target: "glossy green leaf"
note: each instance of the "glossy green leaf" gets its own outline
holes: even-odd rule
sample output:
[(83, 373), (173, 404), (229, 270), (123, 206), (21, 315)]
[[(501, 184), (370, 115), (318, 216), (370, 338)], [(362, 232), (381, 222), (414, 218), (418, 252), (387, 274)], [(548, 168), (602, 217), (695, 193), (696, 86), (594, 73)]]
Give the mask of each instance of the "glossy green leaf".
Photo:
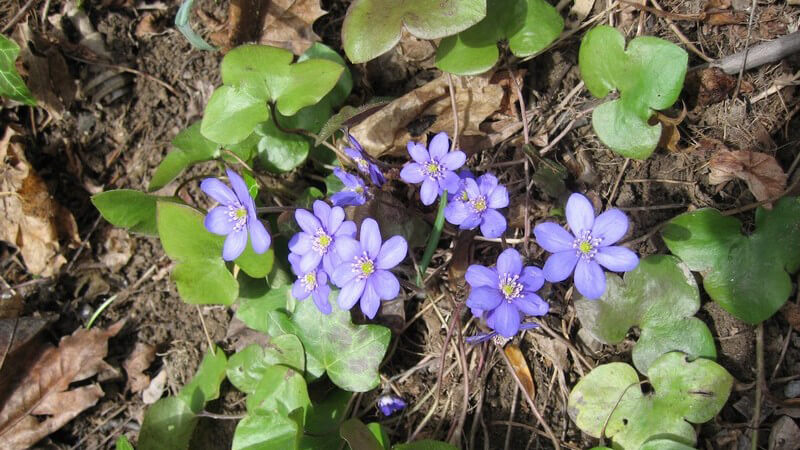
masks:
[(652, 439), (667, 439), (692, 446), (697, 440), (692, 424), (702, 423), (712, 419), (723, 407), (731, 391), (733, 378), (726, 370), (711, 360), (700, 358), (690, 362), (684, 353), (672, 352), (663, 355), (651, 364), (648, 374), (654, 393), (644, 394), (641, 389), (639, 378), (634, 368), (624, 363), (612, 363), (598, 366), (579, 381), (570, 394), (568, 404), (568, 410), (571, 417), (581, 430), (598, 439), (604, 429), (605, 436), (612, 440), (614, 448), (625, 450), (639, 449), (644, 443)]
[(297, 448), (298, 442), (303, 431), (294, 420), (276, 413), (261, 413), (255, 414), (251, 413), (237, 424), (233, 439), (232, 450), (288, 450)]
[(212, 95), (206, 107), (201, 125), (201, 133), (210, 140), (224, 145), (235, 144), (242, 141), (250, 135), (257, 124), (266, 121), (269, 117), (269, 111), (265, 98), (259, 96), (263, 94), (251, 85), (243, 84), (232, 86), (226, 85), (218, 87)]
[(145, 413), (144, 418), (139, 434), (137, 446), (139, 450), (187, 450), (198, 419), (185, 400), (180, 397), (166, 397), (159, 400), (148, 408)]
[(346, 61), (334, 50), (328, 46), (321, 43), (314, 43), (308, 50), (298, 57), (298, 62), (314, 59), (324, 59), (335, 63), (343, 67), (343, 71), (341, 76), (334, 87), (322, 98), (332, 107), (337, 107), (343, 104), (352, 91), (353, 85), (353, 79), (349, 69), (347, 67)]
[(200, 131), (200, 122), (196, 122), (181, 132), (172, 140), (173, 148), (161, 162), (152, 177), (147, 190), (152, 191), (162, 188), (175, 178), (186, 168), (196, 163), (213, 159), (219, 156), (220, 145), (204, 137)]
[(305, 422), (305, 429), (307, 433), (315, 435), (320, 435), (332, 433), (338, 436), (338, 431), (340, 423), (344, 420), (348, 404), (353, 395), (352, 393), (339, 389), (335, 389), (331, 392), (327, 393), (322, 401), (314, 403), (307, 411)]
[(372, 422), (366, 425), (367, 428), (372, 434), (378, 442), (383, 450), (391, 450), (391, 442), (389, 438), (388, 434), (381, 424), (377, 422)]
[[(291, 298), (290, 290), (292, 285), (284, 285), (280, 287), (270, 289), (264, 280), (250, 280), (246, 285), (243, 281), (238, 303), (239, 306), (235, 313), (236, 317), (243, 321), (249, 327), (275, 337), (287, 334), (296, 334), (296, 329), (291, 321), (287, 305)], [(319, 376), (323, 370), (319, 367), (314, 375)], [(307, 367), (306, 370), (312, 371), (315, 367)], [(257, 282), (259, 286), (254, 286)]]
[(115, 445), (115, 449), (118, 450), (134, 450), (134, 448), (125, 435), (120, 435), (116, 441)]
[(248, 244), (243, 252), (234, 262), (248, 275), (254, 278), (261, 278), (265, 277), (271, 272), (274, 262), (274, 249), (270, 248), (267, 252), (260, 254), (256, 254), (252, 247), (252, 242), (248, 240)]
[(694, 316), (700, 306), (699, 289), (688, 267), (677, 258), (669, 255), (653, 255), (641, 260), (637, 267), (624, 275), (624, 280), (615, 274), (606, 273), (607, 287), (603, 296), (597, 300), (588, 300), (582, 297), (575, 301), (577, 313), (583, 327), (602, 343), (615, 344), (622, 342), (631, 327), (638, 327), (642, 332), (633, 350), (633, 363), (641, 373), (646, 373), (651, 363), (663, 354), (672, 351), (681, 351), (693, 357), (716, 358), (715, 344), (711, 333), (706, 325)]
[(307, 389), (306, 382), (301, 372), (283, 365), (272, 365), (263, 370), (261, 378), (251, 394), (247, 398), (247, 409), (252, 413), (274, 412), (285, 415), (302, 408), (304, 417), (306, 408), (311, 404)]
[(271, 120), (261, 124), (257, 127), (255, 132), (260, 138), (257, 148), (259, 160), (267, 170), (278, 173), (290, 171), (304, 162), (308, 156), (311, 145), (309, 138), (301, 135), (290, 133), (285, 133), (276, 127), (276, 126)]
[(475, 25), (457, 35), (444, 38), (437, 50), (436, 65), (442, 70), (461, 75), (473, 75), (482, 73), (490, 69), (497, 62), (499, 55), (497, 43), (502, 40), (507, 40), (512, 53), (520, 57), (527, 57), (542, 50), (559, 36), (564, 27), (564, 21), (556, 9), (544, 0), (487, 0), (487, 16)]
[(410, 443), (402, 444), (398, 444), (392, 447), (393, 450), (456, 450), (458, 448), (448, 443), (432, 440), (421, 440)]
[(166, 254), (176, 263), (172, 273), (172, 279), (176, 283), (179, 294), (184, 301), (191, 304), (215, 304), (230, 305), (237, 298), (238, 284), (226, 266), (221, 256), (224, 237), (215, 235), (207, 231), (203, 225), (204, 215), (189, 206), (166, 202), (157, 202), (157, 222), (159, 235)]
[(599, 26), (589, 31), (583, 38), (579, 52), (579, 66), (587, 89), (596, 97), (603, 98), (615, 89), (620, 92), (620, 98), (601, 105), (593, 111), (592, 121), (595, 131), (602, 142), (625, 157), (644, 159), (650, 155), (657, 145), (661, 132), (661, 124), (653, 125), (648, 124), (654, 110), (666, 109), (676, 101), (682, 87), (687, 68), (688, 56), (684, 50), (669, 41), (649, 36), (638, 37), (629, 42), (626, 50), (624, 36), (613, 27)]
[(227, 359), (225, 353), (217, 347), (213, 353), (209, 353), (205, 355), (192, 379), (182, 388), (179, 397), (183, 398), (196, 413), (200, 412), (204, 404), (219, 397), (219, 391), (221, 382), (225, 379), (226, 375)]
[(413, 35), (419, 38), (432, 40), (455, 34), (464, 30), (475, 24), (486, 16), (486, 0), (449, 0), (445, 1), (415, 0), (402, 1), (390, 0), (356, 0), (350, 6), (342, 28), (342, 38), (343, 46), (348, 57), (353, 63), (362, 63), (373, 59), (390, 50), (399, 42), (403, 26)]
[(161, 202), (180, 202), (177, 198), (151, 195), (139, 191), (127, 189), (119, 189), (99, 193), (92, 196), (91, 201), (105, 219), (113, 225), (127, 229), (132, 232), (155, 236), (158, 232), (156, 220), (156, 203)]
[(760, 323), (770, 317), (783, 306), (792, 291), (791, 274), (796, 273), (800, 266), (800, 197), (786, 197), (777, 202), (772, 210), (758, 209), (755, 216), (755, 231), (749, 236), (741, 235), (741, 221), (712, 209), (703, 209), (681, 215), (671, 220), (661, 234), (671, 252), (682, 259), (691, 270), (699, 272), (703, 275), (703, 287), (712, 299), (737, 318), (752, 324)]
[(684, 444), (680, 442), (667, 439), (654, 439), (648, 441), (640, 447), (640, 450), (695, 450), (695, 447)]
[(20, 51), (19, 46), (13, 41), (0, 34), (0, 95), (4, 96), (16, 101), (32, 106), (36, 106), (37, 102), (23, 81), (16, 69), (15, 62)]
[(383, 447), (364, 423), (357, 419), (352, 418), (342, 423), (340, 430), (340, 436), (347, 441), (351, 449), (366, 450), (383, 450)]
[(237, 389), (248, 394), (254, 393), (268, 367), (279, 364), (292, 368), (301, 373), (305, 370), (305, 357), (302, 345), (297, 337), (293, 335), (287, 334), (270, 339), (265, 349), (257, 344), (251, 344), (229, 358), (226, 373), (229, 380)]

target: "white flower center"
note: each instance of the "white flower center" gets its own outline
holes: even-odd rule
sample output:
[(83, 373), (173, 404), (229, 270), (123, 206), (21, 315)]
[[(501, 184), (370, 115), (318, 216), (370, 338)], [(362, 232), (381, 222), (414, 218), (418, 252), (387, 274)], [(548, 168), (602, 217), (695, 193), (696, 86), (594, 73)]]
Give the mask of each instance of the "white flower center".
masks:
[(333, 241), (332, 237), (325, 232), (322, 228), (318, 228), (313, 238), (312, 243), (312, 249), (316, 252), (322, 255), (326, 254), (330, 245)]
[(366, 252), (363, 252), (361, 256), (354, 258), (353, 262), (351, 265), (353, 272), (357, 274), (357, 279), (362, 280), (368, 278), (375, 270), (375, 265), (373, 260), (368, 256)]
[(597, 252), (597, 248), (602, 241), (602, 238), (593, 238), (590, 230), (584, 230), (579, 237), (575, 238), (572, 243), (572, 248), (576, 250), (576, 255), (585, 260), (592, 261)]
[(479, 213), (484, 212), (487, 208), (486, 196), (480, 195), (470, 202), (470, 203), (474, 212)]
[(236, 204), (231, 204), (227, 205), (227, 213), (229, 222), (234, 222), (233, 231), (237, 232), (243, 230), (247, 223), (247, 211), (241, 204), (237, 202)]
[(511, 303), (513, 299), (520, 297), (524, 286), (518, 280), (520, 275), (511, 275), (506, 273), (500, 278), (499, 289), (503, 295), (507, 302)]
[(433, 179), (437, 180), (443, 177), (445, 171), (443, 167), (437, 162), (432, 159), (423, 165), (423, 174)]
[(316, 271), (312, 271), (302, 276), (301, 280), (301, 284), (306, 292), (312, 292), (317, 289), (318, 285), (317, 280)]

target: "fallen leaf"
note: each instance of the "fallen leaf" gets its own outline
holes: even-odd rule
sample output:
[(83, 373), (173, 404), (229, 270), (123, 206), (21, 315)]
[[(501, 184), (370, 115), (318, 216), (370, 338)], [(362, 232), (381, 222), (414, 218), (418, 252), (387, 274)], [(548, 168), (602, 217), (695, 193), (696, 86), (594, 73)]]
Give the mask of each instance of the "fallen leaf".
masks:
[(779, 196), (786, 188), (787, 176), (773, 156), (764, 153), (748, 151), (730, 151), (722, 149), (717, 151), (711, 159), (710, 164), (711, 172), (709, 178), (710, 184), (720, 184), (736, 178), (744, 180), (757, 200), (761, 201)]
[(726, 10), (722, 11), (718, 10), (709, 10), (711, 11), (706, 11), (705, 22), (712, 26), (730, 25), (739, 24), (746, 24), (748, 20), (748, 15), (741, 11), (730, 11)]
[(595, 0), (576, 0), (570, 10), (567, 19), (567, 29), (574, 29), (581, 25), (588, 16), (595, 4)]
[[(402, 156), (406, 151), (406, 144), (409, 140), (426, 141), (425, 137), (415, 136), (409, 131), (409, 127), (421, 118), (432, 118), (430, 126), (418, 131), (422, 133), (433, 133), (444, 131), (452, 135), (454, 127), (451, 100), (448, 87), (447, 76), (443, 75), (393, 101), (351, 129), (351, 133), (371, 156), (378, 157), (385, 155)], [(479, 127), (484, 120), (500, 109), (508, 94), (508, 90), (496, 83), (491, 83), (491, 75), (486, 74), (478, 77), (453, 77), (458, 115), (460, 147), (468, 152), (489, 146), (489, 140), (486, 135)]]
[(768, 446), (768, 450), (796, 450), (800, 449), (800, 428), (790, 417), (782, 416), (773, 424), (769, 437)]
[(503, 349), (511, 364), (511, 365), (526, 391), (533, 400), (535, 396), (535, 389), (533, 380), (526, 360), (519, 347), (513, 344), (509, 344)]
[(680, 140), (680, 134), (678, 126), (685, 118), (687, 114), (685, 105), (680, 115), (676, 118), (670, 117), (660, 112), (656, 112), (656, 118), (662, 125), (662, 131), (658, 145), (660, 148), (664, 148), (671, 152), (679, 152), (684, 151), (677, 146)]
[(130, 235), (126, 230), (119, 228), (109, 228), (102, 246), (106, 252), (101, 254), (100, 258), (100, 262), (110, 270), (116, 272), (127, 264), (133, 254), (135, 247), (135, 242), (131, 239)]
[(165, 29), (164, 24), (158, 22), (154, 13), (147, 12), (142, 15), (141, 19), (137, 25), (134, 32), (134, 36), (141, 38), (163, 33)]
[(566, 344), (555, 339), (539, 334), (533, 333), (532, 335), (538, 346), (538, 350), (558, 369), (565, 372), (569, 370), (568, 351)]
[[(70, 336), (62, 338), (58, 347), (50, 346), (38, 354), (31, 354), (27, 370), (15, 370), (13, 376), (0, 386), (0, 449), (12, 449), (27, 448), (58, 429), (86, 409), (94, 405), (104, 393), (96, 383), (68, 390), (71, 383), (88, 379), (108, 367), (103, 360), (107, 353), (109, 338), (117, 334), (125, 323), (121, 321), (106, 329), (79, 329)], [(44, 419), (35, 416), (46, 416)]]
[(79, 239), (75, 220), (70, 212), (55, 201), (48, 192), (46, 184), (36, 173), (26, 159), (21, 144), (12, 138), (17, 134), (9, 127), (0, 141), (0, 197), (0, 239), (9, 242), (19, 248), (26, 266), (31, 273), (42, 276), (51, 276), (57, 273), (66, 260), (62, 254), (60, 241), (65, 241), (68, 246), (78, 245)]
[(155, 358), (155, 347), (145, 343), (137, 342), (133, 350), (123, 363), (122, 365), (128, 377), (127, 385), (131, 392), (136, 393), (143, 391), (150, 385), (150, 377), (143, 372), (148, 369)]
[(327, 13), (320, 7), (320, 0), (232, 0), (229, 5), (227, 25), (223, 29), (227, 30), (226, 34), (218, 33), (212, 34), (211, 38), (214, 43), (226, 49), (252, 42), (284, 48), (298, 55), (304, 53), (313, 43), (322, 40), (313, 30), (312, 25), (318, 18)]
[(163, 394), (167, 380), (167, 370), (164, 368), (153, 378), (148, 386), (142, 392), (143, 403), (149, 405), (153, 404), (161, 398)]
[[(26, 344), (38, 334), (49, 323), (55, 320), (56, 316), (48, 316), (46, 317), (33, 317), (7, 318), (0, 320), (0, 347), (1, 351), (8, 349), (3, 365), (0, 365), (1, 368), (12, 361), (15, 352)], [(2, 382), (2, 378), (0, 378), (0, 383)]]

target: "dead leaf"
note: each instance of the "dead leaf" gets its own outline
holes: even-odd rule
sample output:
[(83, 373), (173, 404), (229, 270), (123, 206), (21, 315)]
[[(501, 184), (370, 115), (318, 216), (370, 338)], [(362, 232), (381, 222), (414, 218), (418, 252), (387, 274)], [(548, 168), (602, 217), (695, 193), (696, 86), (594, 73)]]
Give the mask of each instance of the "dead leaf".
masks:
[(680, 140), (680, 134), (678, 126), (685, 118), (687, 114), (687, 111), (685, 105), (680, 115), (676, 118), (670, 117), (660, 112), (656, 112), (656, 118), (662, 125), (662, 132), (659, 141), (658, 146), (672, 152), (681, 152), (685, 149), (678, 148), (678, 144)]
[[(50, 346), (42, 352), (30, 356), (30, 364), (26, 370), (16, 370), (13, 377), (0, 387), (0, 428), (0, 450), (27, 448), (58, 429), (86, 409), (94, 405), (104, 393), (96, 383), (67, 391), (71, 383), (90, 378), (108, 366), (103, 360), (107, 353), (109, 338), (117, 334), (125, 323), (121, 321), (104, 330), (100, 329), (80, 329), (71, 335), (63, 338), (57, 347)], [(42, 420), (35, 416), (47, 416)]]
[(226, 49), (252, 42), (284, 48), (298, 55), (306, 51), (313, 43), (321, 40), (312, 27), (314, 22), (327, 12), (320, 7), (320, 0), (232, 0), (229, 5), (227, 24), (223, 27), (223, 31), (211, 34), (211, 39), (214, 43)]
[[(22, 312), (24, 305), (22, 295), (16, 292), (8, 291), (4, 291), (2, 297), (0, 297), (0, 319), (12, 319), (18, 317)], [(8, 292), (8, 296), (6, 298), (6, 292)], [(0, 348), (4, 348), (1, 345)]]
[(588, 16), (595, 4), (595, 0), (576, 0), (570, 10), (567, 19), (567, 29), (574, 29), (581, 25)]
[(122, 365), (128, 377), (127, 385), (131, 392), (136, 393), (143, 391), (150, 385), (150, 377), (143, 372), (148, 369), (155, 358), (155, 347), (145, 343), (137, 342), (133, 350), (123, 363)]
[(565, 372), (569, 370), (568, 351), (566, 344), (555, 339), (539, 334), (533, 333), (532, 335), (537, 344), (539, 351), (558, 369)]
[(709, 178), (710, 184), (720, 184), (736, 178), (744, 180), (757, 200), (761, 201), (781, 195), (786, 188), (787, 176), (773, 156), (764, 153), (748, 151), (730, 151), (722, 149), (716, 152), (710, 162), (711, 172)]
[(782, 416), (773, 424), (770, 434), (768, 448), (770, 450), (796, 450), (800, 449), (800, 428), (790, 417)]
[(706, 11), (705, 22), (712, 26), (730, 25), (741, 24), (746, 24), (748, 21), (748, 15), (742, 11), (716, 10), (709, 10), (711, 11)]
[[(444, 131), (451, 135), (454, 127), (450, 95), (446, 76), (444, 75), (396, 99), (351, 129), (351, 133), (371, 156), (376, 157), (387, 155), (401, 156), (405, 154), (407, 141), (420, 140), (420, 136), (412, 135), (408, 127), (421, 118), (430, 117), (432, 124), (419, 132), (432, 133)], [(468, 152), (489, 146), (489, 140), (486, 135), (479, 127), (483, 121), (499, 109), (509, 92), (497, 83), (491, 83), (491, 74), (475, 77), (454, 77), (453, 82), (455, 87), (459, 126), (459, 146)]]
[(117, 228), (109, 228), (102, 246), (106, 252), (100, 255), (100, 262), (107, 267), (113, 272), (117, 272), (128, 263), (135, 249), (135, 242), (131, 238), (129, 233), (123, 229)]
[(79, 241), (76, 222), (69, 210), (65, 209), (52, 198), (45, 183), (35, 172), (26, 159), (21, 145), (13, 138), (16, 133), (9, 127), (0, 141), (0, 197), (0, 239), (9, 242), (19, 248), (28, 270), (35, 275), (51, 276), (57, 273), (66, 260), (60, 252), (61, 246), (60, 241), (66, 242), (68, 246), (76, 245)]
[(508, 358), (517, 376), (521, 381), (523, 386), (531, 398), (531, 399), (535, 399), (535, 389), (533, 380), (526, 360), (519, 347), (513, 344), (509, 344), (504, 348), (504, 352)]
[(157, 21), (155, 14), (146, 11), (142, 16), (134, 31), (134, 35), (139, 38), (146, 37), (163, 33), (165, 29), (164, 24)]
[(167, 380), (167, 371), (164, 367), (151, 381), (149, 385), (142, 392), (143, 403), (149, 405), (154, 403), (160, 399), (163, 395), (163, 394)]

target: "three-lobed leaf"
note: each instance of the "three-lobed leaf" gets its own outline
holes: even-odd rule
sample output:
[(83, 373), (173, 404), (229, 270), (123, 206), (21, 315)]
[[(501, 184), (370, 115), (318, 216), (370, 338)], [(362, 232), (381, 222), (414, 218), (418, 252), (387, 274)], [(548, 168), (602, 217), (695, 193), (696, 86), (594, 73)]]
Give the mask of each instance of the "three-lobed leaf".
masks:
[(755, 230), (749, 237), (741, 234), (742, 222), (712, 209), (703, 209), (683, 214), (671, 220), (662, 232), (663, 239), (671, 252), (682, 259), (691, 270), (699, 272), (703, 275), (703, 286), (709, 296), (727, 311), (739, 319), (752, 324), (760, 323), (773, 315), (785, 303), (792, 291), (791, 277), (800, 267), (800, 197), (785, 197), (778, 202), (772, 210), (758, 209), (755, 216)]
[(579, 52), (579, 67), (587, 89), (596, 97), (603, 98), (615, 89), (619, 91), (621, 97), (601, 105), (593, 111), (592, 124), (601, 141), (615, 151), (626, 157), (641, 159), (647, 158), (657, 146), (661, 132), (661, 124), (652, 125), (648, 123), (654, 110), (665, 109), (672, 105), (680, 94), (687, 68), (688, 56), (684, 50), (669, 41), (650, 36), (639, 37), (632, 40), (625, 49), (625, 37), (613, 27), (599, 26), (589, 31), (583, 38)]
[(151, 195), (139, 191), (127, 189), (119, 189), (99, 193), (91, 197), (91, 201), (105, 219), (113, 225), (128, 229), (129, 231), (154, 236), (158, 233), (156, 217), (156, 206), (158, 202), (179, 202), (178, 198)]
[(0, 34), (0, 95), (5, 96), (13, 100), (32, 106), (37, 104), (36, 100), (33, 96), (16, 69), (15, 62), (20, 51), (19, 46), (12, 40)]
[(296, 448), (302, 433), (301, 427), (293, 419), (277, 413), (260, 413), (256, 414), (249, 414), (238, 423), (235, 430), (232, 445), (232, 450), (283, 450)]
[(513, 54), (520, 57), (527, 57), (540, 51), (556, 39), (564, 28), (564, 21), (556, 9), (544, 0), (488, 0), (486, 17), (473, 26), (455, 36), (450, 36), (443, 39), (437, 51), (436, 64), (442, 70), (461, 75), (473, 75), (482, 73), (490, 69), (497, 62), (499, 55), (497, 44), (499, 40), (508, 40), (509, 47)]
[(267, 369), (272, 366), (279, 364), (293, 369), (301, 373), (305, 370), (305, 355), (302, 345), (297, 337), (290, 334), (285, 334), (271, 339), (265, 348), (257, 344), (251, 344), (230, 357), (226, 369), (227, 378), (239, 390), (249, 394), (255, 392)]
[(693, 315), (699, 310), (700, 300), (698, 287), (688, 267), (677, 258), (669, 255), (653, 255), (641, 260), (637, 267), (624, 275), (624, 280), (615, 274), (606, 273), (607, 288), (603, 296), (595, 301), (580, 297), (575, 303), (577, 313), (582, 325), (597, 339), (608, 344), (617, 344), (623, 340), (631, 327), (639, 327), (641, 334), (634, 348), (632, 357), (635, 367), (642, 373), (647, 373), (649, 366), (662, 354), (672, 351), (681, 351), (692, 357), (717, 358), (713, 337), (707, 326)]

